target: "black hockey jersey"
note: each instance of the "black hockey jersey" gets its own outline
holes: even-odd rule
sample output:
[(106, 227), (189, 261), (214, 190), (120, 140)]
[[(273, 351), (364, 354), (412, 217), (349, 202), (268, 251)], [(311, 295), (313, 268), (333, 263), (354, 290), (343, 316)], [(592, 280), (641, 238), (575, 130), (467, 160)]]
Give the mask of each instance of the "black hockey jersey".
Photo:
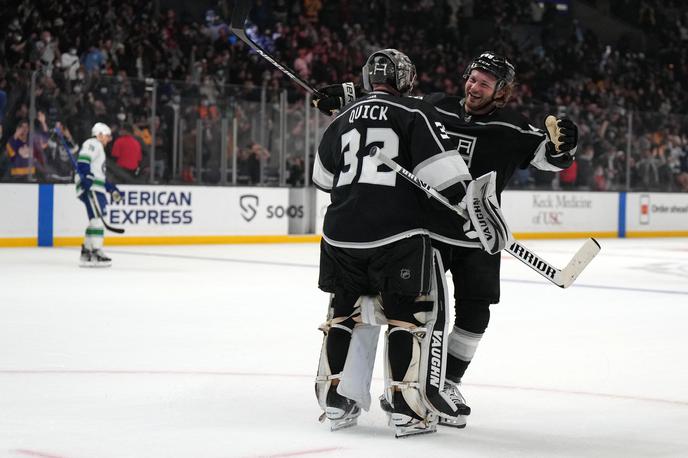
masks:
[[(517, 168), (526, 168), (531, 164), (538, 168), (545, 170), (557, 171), (562, 170), (548, 163), (545, 156), (547, 138), (545, 132), (530, 124), (523, 115), (510, 108), (502, 108), (485, 115), (469, 115), (465, 112), (461, 98), (438, 93), (425, 96), (424, 100), (433, 105), (440, 114), (447, 131), (458, 151), (468, 166), (472, 176), (476, 178), (491, 171), (497, 171), (496, 190), (501, 202), (501, 193)], [(436, 217), (429, 217), (431, 234), (433, 238), (455, 245), (480, 247), (479, 242), (471, 241), (464, 236), (461, 227), (465, 221), (459, 217), (448, 212), (435, 212)]]
[(324, 132), (313, 167), (313, 182), (318, 188), (331, 194), (331, 201), (324, 219), (323, 237), (331, 245), (348, 248), (370, 248), (383, 245), (417, 234), (428, 234), (425, 217), (428, 199), (423, 192), (368, 154), (373, 146), (430, 185), (449, 197), (463, 192), (462, 181), (471, 179), (467, 167), (452, 145), (438, 114), (431, 106), (419, 99), (397, 97), (381, 92), (374, 92), (345, 107)]

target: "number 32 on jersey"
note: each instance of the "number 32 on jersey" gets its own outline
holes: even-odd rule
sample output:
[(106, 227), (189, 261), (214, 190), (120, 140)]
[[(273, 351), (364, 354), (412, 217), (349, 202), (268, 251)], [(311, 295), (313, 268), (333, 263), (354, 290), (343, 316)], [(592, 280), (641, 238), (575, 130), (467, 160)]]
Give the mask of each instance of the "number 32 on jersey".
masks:
[(392, 159), (398, 156), (399, 144), (399, 137), (391, 128), (366, 128), (366, 145), (361, 145), (361, 133), (355, 128), (342, 134), (341, 141), (344, 165), (336, 186), (343, 186), (352, 184), (357, 174), (359, 162), (362, 162), (361, 172), (357, 183), (362, 183), (394, 187), (396, 183), (396, 174), (393, 170), (384, 172), (377, 170), (381, 163), (368, 155), (360, 158), (357, 155), (361, 148), (376, 143), (381, 143), (380, 153)]

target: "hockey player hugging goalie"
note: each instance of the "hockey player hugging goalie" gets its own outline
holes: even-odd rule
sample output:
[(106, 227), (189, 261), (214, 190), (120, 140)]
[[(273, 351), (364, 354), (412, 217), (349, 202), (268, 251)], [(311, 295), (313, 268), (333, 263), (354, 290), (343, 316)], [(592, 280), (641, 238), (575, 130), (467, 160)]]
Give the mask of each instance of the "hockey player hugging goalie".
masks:
[(389, 423), (398, 437), (435, 431), (440, 417), (452, 418), (460, 414), (460, 409), (443, 390), (446, 359), (447, 300), (443, 266), (437, 253), (431, 246), (423, 215), (431, 203), (419, 189), (406, 182), (368, 153), (375, 147), (456, 204), (465, 196), (467, 184), (471, 179), (468, 169), (448, 137), (436, 111), (423, 100), (407, 97), (415, 83), (416, 69), (406, 55), (394, 49), (385, 49), (371, 54), (363, 68), (363, 80), (369, 94), (344, 107), (323, 135), (314, 164), (313, 183), (332, 197), (325, 217), (321, 247), (319, 287), (331, 295), (328, 319), (320, 328), (325, 332), (316, 383), (316, 394), (323, 413), (321, 420), (329, 419), (333, 430), (354, 425), (361, 412), (370, 408), (369, 388), (380, 325), (387, 325), (385, 336), (385, 401), (389, 408)]

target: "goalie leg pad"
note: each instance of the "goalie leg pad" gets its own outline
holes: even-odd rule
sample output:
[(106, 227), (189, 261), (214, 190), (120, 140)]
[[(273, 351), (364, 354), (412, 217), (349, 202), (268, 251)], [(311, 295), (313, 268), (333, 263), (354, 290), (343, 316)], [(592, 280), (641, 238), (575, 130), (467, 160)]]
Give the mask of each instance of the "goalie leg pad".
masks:
[(382, 398), (380, 404), (389, 408), (387, 412), (390, 426), (394, 428), (396, 437), (436, 432), (438, 418), (428, 407), (420, 389), (418, 381), (419, 377), (420, 341), (419, 335), (423, 330), (409, 322), (404, 326), (391, 326), (386, 334), (385, 387), (384, 401)]
[(454, 417), (458, 414), (456, 406), (444, 391), (445, 374), (447, 359), (447, 330), (449, 314), (447, 307), (448, 299), (444, 269), (438, 250), (433, 250), (433, 273), (431, 281), (432, 295), (416, 298), (414, 316), (405, 322), (388, 317), (393, 327), (388, 331), (386, 341), (386, 386), (385, 395), (386, 401), (396, 409), (394, 402), (398, 397), (395, 392), (400, 392), (404, 402), (416, 416), (427, 421), (436, 421), (438, 416), (447, 417)]
[(379, 296), (360, 296), (355, 305), (353, 318), (356, 324), (353, 330), (341, 378), (337, 387), (337, 393), (355, 401), (362, 408), (368, 412), (371, 402), (370, 389), (381, 324), (387, 324)]
[(350, 344), (340, 382), (337, 386), (337, 392), (341, 395), (353, 400), (366, 411), (370, 410), (371, 398), (370, 390), (377, 347), (379, 338), (380, 326), (373, 326), (359, 323), (353, 330)]
[(471, 223), (475, 228), (479, 239), (484, 249), (491, 254), (495, 254), (504, 249), (511, 238), (511, 233), (502, 212), (496, 196), (496, 172), (490, 172), (469, 183), (466, 193), (467, 210)]
[[(326, 419), (330, 420), (330, 429), (334, 431), (356, 425), (357, 419), (360, 414), (360, 408), (356, 401), (337, 392), (343, 374), (342, 370), (343, 362), (331, 363), (332, 357), (343, 361), (350, 346), (347, 342), (332, 342), (341, 338), (350, 339), (351, 329), (341, 324), (336, 323), (331, 325), (329, 331), (324, 335), (315, 387), (316, 396), (323, 412), (319, 419), (320, 423)], [(340, 352), (344, 351), (343, 357)], [(346, 343), (346, 347), (341, 346)]]
[(331, 293), (326, 322), (318, 327), (324, 333), (321, 349), (315, 386), (316, 397), (321, 407), (325, 412), (327, 396), (333, 385), (339, 382), (344, 365), (354, 324), (353, 318), (349, 316), (343, 316), (334, 317), (335, 313), (340, 313), (339, 309), (335, 312), (335, 307), (340, 308), (343, 299), (339, 298), (339, 307), (337, 307), (337, 297)]
[(458, 412), (457, 407), (444, 390), (447, 361), (448, 332), (449, 312), (447, 305), (449, 301), (448, 292), (442, 259), (438, 250), (433, 249), (432, 299), (433, 303), (432, 311), (428, 315), (424, 324), (426, 331), (423, 339), (420, 366), (420, 373), (424, 375), (420, 380), (421, 389), (430, 408), (441, 417), (455, 417)]

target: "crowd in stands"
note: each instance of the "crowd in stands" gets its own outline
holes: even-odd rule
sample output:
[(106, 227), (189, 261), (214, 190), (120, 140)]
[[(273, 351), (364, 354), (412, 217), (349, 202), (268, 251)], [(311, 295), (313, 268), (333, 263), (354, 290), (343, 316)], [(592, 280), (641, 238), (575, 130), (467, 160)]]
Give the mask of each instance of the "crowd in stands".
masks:
[[(52, 130), (60, 125), (74, 147), (87, 138), (93, 121), (104, 121), (114, 128), (112, 169), (126, 182), (146, 181), (152, 172), (154, 181), (214, 182), (221, 154), (234, 155), (233, 144), (237, 144), (236, 161), (242, 183), (265, 183), (274, 162), (278, 121), (273, 112), (279, 105), (279, 91), (288, 88), (288, 154), (285, 158), (289, 184), (303, 184), (304, 163), (301, 155), (306, 131), (318, 135), (303, 107), (303, 95), (291, 82), (229, 32), (232, 0), (213, 2), (203, 18), (172, 10), (155, 10), (161, 3), (133, 0), (51, 2), (44, 0), (24, 0), (1, 11), (0, 69), (0, 179), (18, 179), (29, 176), (58, 181), (71, 178), (68, 157)], [(688, 8), (679, 0), (613, 0), (592, 2), (661, 44), (657, 52), (629, 48), (627, 42), (605, 43), (567, 12), (555, 9), (554, 2), (493, 0), (422, 0), (408, 3), (376, 0), (255, 0), (248, 34), (316, 87), (343, 81), (360, 82), (360, 69), (366, 57), (376, 49), (393, 46), (409, 54), (418, 69), (418, 94), (440, 91), (459, 96), (464, 88), (461, 74), (472, 57), (485, 48), (507, 55), (516, 64), (518, 85), (511, 104), (537, 121), (548, 113), (565, 114), (578, 123), (581, 136), (576, 166), (558, 175), (527, 170), (518, 173), (511, 185), (515, 187), (615, 190), (631, 188), (688, 192)], [(219, 139), (234, 132), (219, 120), (228, 115), (237, 119), (237, 135), (222, 153)], [(206, 172), (194, 171), (198, 150)], [(182, 151), (179, 164), (171, 154), (173, 147)], [(30, 116), (32, 86), (35, 96), (35, 114)], [(269, 113), (259, 111), (267, 104)]]

